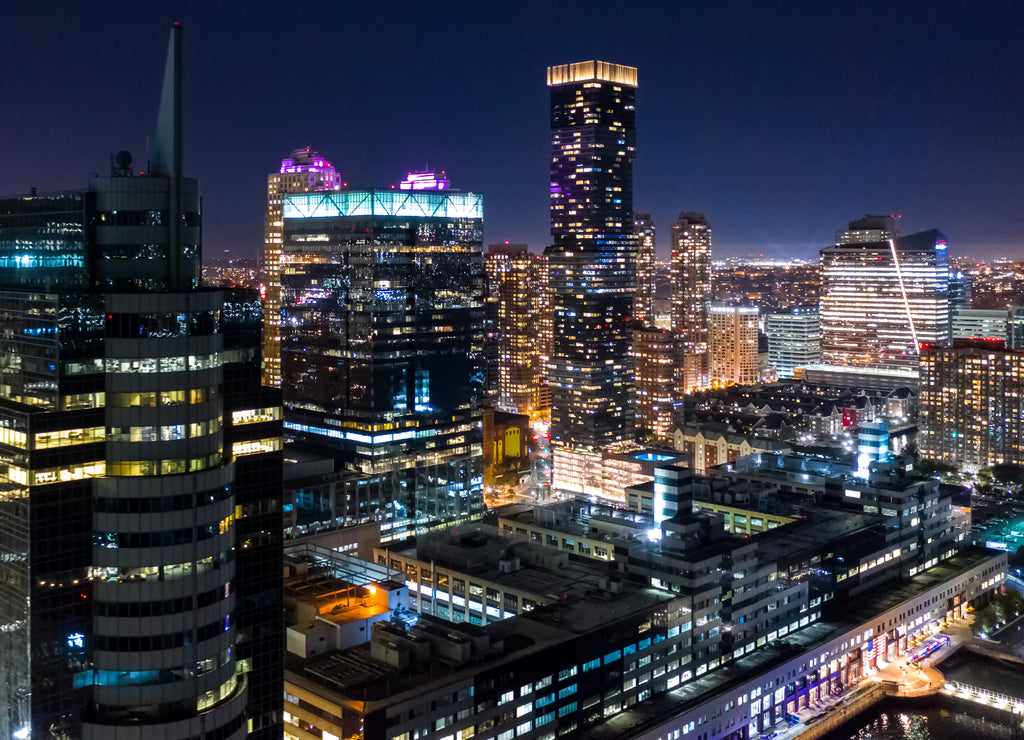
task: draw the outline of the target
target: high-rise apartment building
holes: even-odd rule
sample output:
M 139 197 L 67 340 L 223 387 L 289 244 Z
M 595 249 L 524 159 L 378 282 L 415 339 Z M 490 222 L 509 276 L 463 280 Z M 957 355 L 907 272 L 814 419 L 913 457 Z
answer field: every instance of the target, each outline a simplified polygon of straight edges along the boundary
M 1006 349 L 1004 342 L 993 339 L 954 340 L 952 347 L 924 345 L 920 355 L 919 444 L 922 457 L 948 463 L 972 472 L 997 464 L 1024 465 L 1024 354 Z
M 670 264 L 672 288 L 672 327 L 674 331 L 683 332 L 690 352 L 701 354 L 707 352 L 708 332 L 708 311 L 711 300 L 711 229 L 704 215 L 695 213 L 681 213 L 672 229 L 671 258 Z
M 818 363 L 821 359 L 821 346 L 820 317 L 816 308 L 797 308 L 788 313 L 769 314 L 766 318 L 766 334 L 769 350 L 769 364 L 776 370 L 779 378 L 791 378 L 795 368 Z
M 546 303 L 547 277 L 546 259 L 530 254 L 525 244 L 491 244 L 485 257 L 488 286 L 488 297 L 493 303 L 492 351 L 496 378 L 496 405 L 498 409 L 514 413 L 533 414 L 544 409 L 542 393 L 546 372 L 542 358 L 544 348 L 542 334 L 539 330 L 545 318 L 543 314 Z
M 282 386 L 286 412 L 285 428 L 298 438 L 331 446 L 347 468 L 381 478 L 391 505 L 384 511 L 367 511 L 365 516 L 380 520 L 385 541 L 445 521 L 458 521 L 482 512 L 482 370 L 484 271 L 482 252 L 482 195 L 450 190 L 447 180 L 435 179 L 429 189 L 421 172 L 397 189 L 353 189 L 286 195 L 283 203 L 285 274 L 283 278 Z
M 6 710 L 0 714 L 0 736 L 17 738 L 204 737 L 282 736 L 281 415 L 279 392 L 261 386 L 261 311 L 257 292 L 201 288 L 199 182 L 183 176 L 181 138 L 181 29 L 173 27 L 155 143 L 145 175 L 135 173 L 129 153 L 119 152 L 109 175 L 94 177 L 89 190 L 0 200 L 0 447 L 3 455 L 0 551 L 0 686 Z
M 655 315 L 656 267 L 656 233 L 655 226 L 649 214 L 637 214 L 634 219 L 637 243 L 637 285 L 633 316 L 634 321 L 653 327 Z
M 908 367 L 917 367 L 918 344 L 927 343 L 941 346 L 948 343 L 949 334 L 947 241 L 939 231 L 932 230 L 881 241 L 845 241 L 820 252 L 822 358 L 825 364 Z M 877 233 L 891 233 L 878 228 Z
M 341 176 L 330 163 L 309 147 L 293 151 L 289 157 L 283 159 L 278 172 L 268 174 L 267 191 L 267 211 L 265 225 L 265 247 L 263 265 L 265 295 L 264 300 L 264 366 L 263 381 L 265 385 L 279 387 L 281 382 L 280 357 L 281 327 L 281 276 L 283 268 L 283 198 L 285 194 L 337 190 L 341 187 Z
M 548 248 L 553 334 L 549 381 L 552 397 L 551 440 L 562 445 L 598 447 L 632 438 L 634 430 L 631 399 L 633 374 L 630 353 L 633 307 L 636 288 L 636 243 L 633 208 L 633 163 L 635 155 L 635 97 L 638 72 L 634 67 L 591 61 L 547 68 L 551 105 L 552 152 L 550 190 L 552 245 Z
M 709 380 L 712 385 L 750 385 L 758 382 L 758 307 L 712 304 L 709 310 Z
M 644 327 L 633 331 L 633 357 L 635 369 L 635 421 L 638 432 L 645 432 L 660 440 L 668 440 L 673 424 L 673 402 L 680 396 L 684 361 L 683 335 L 670 331 Z

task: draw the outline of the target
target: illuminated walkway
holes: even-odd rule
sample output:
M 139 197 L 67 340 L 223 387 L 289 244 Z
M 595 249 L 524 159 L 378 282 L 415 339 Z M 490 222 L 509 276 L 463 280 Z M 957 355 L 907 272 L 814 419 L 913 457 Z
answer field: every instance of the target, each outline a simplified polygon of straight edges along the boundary
M 1012 696 L 955 681 L 947 681 L 942 689 L 942 693 L 999 709 L 1010 711 L 1019 716 L 1024 715 L 1024 698 Z

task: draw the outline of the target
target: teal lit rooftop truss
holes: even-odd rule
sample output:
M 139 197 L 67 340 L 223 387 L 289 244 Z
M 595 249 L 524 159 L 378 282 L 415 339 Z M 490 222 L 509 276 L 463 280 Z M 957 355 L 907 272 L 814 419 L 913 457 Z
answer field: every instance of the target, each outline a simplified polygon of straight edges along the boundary
M 346 190 L 285 195 L 283 214 L 285 219 L 366 216 L 387 216 L 427 218 L 483 219 L 482 194 L 450 192 L 426 192 L 386 190 Z

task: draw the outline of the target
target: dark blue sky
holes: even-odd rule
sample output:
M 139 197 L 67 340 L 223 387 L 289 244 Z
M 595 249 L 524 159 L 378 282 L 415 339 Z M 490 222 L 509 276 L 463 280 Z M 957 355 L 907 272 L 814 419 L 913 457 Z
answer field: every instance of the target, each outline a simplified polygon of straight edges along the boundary
M 846 221 L 870 212 L 901 212 L 905 233 L 937 226 L 949 235 L 953 255 L 1022 254 L 1024 246 L 1024 4 L 1017 2 L 792 1 L 620 2 L 216 2 L 23 2 L 5 9 L 0 34 L 2 89 L 0 194 L 83 187 L 92 172 L 107 171 L 110 153 L 127 148 L 143 163 L 146 137 L 153 129 L 169 25 L 182 22 L 186 55 L 186 168 L 203 182 L 206 253 L 254 254 L 262 245 L 266 176 L 293 147 L 313 145 L 353 184 L 391 185 L 423 165 L 446 170 L 455 187 L 485 193 L 486 241 L 527 242 L 536 251 L 548 243 L 548 117 L 545 66 L 595 58 L 639 67 L 635 209 L 653 213 L 664 251 L 670 224 L 679 210 L 703 210 L 711 220 L 715 255 L 814 255 Z

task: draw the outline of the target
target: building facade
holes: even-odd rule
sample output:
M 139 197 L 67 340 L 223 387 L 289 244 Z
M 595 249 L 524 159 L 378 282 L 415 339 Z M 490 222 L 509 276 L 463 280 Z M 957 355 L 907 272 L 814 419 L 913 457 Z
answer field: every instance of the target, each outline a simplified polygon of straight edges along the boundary
M 900 235 L 899 228 L 899 217 L 894 214 L 888 215 L 866 215 L 862 218 L 850 221 L 848 230 L 836 231 L 836 244 L 841 245 L 860 243 L 870 243 L 887 241 Z
M 388 506 L 380 515 L 385 540 L 441 522 L 465 519 L 482 511 L 482 472 L 481 425 L 484 269 L 482 255 L 482 195 L 441 189 L 344 190 L 287 195 L 284 200 L 284 259 L 289 267 L 283 278 L 282 364 L 286 430 L 299 440 L 333 447 L 351 470 L 386 478 Z
M 656 232 L 654 222 L 649 214 L 636 214 L 634 221 L 637 243 L 637 286 L 634 307 L 633 320 L 644 324 L 650 327 L 654 327 L 656 280 L 657 267 L 656 260 Z
M 488 283 L 488 299 L 493 301 L 493 335 L 489 339 L 494 344 L 491 360 L 495 364 L 497 409 L 512 413 L 535 414 L 544 411 L 546 377 L 544 335 L 538 328 L 545 322 L 546 296 L 548 284 L 546 258 L 528 253 L 526 245 L 492 244 L 484 256 Z
M 281 412 L 279 394 L 261 386 L 261 312 L 257 292 L 201 288 L 199 182 L 183 176 L 181 141 L 181 28 L 173 27 L 155 144 L 145 176 L 134 171 L 129 153 L 117 153 L 110 175 L 93 178 L 89 191 L 5 199 L 0 206 L 0 295 L 3 302 L 0 398 L 3 455 L 3 535 L 0 539 L 3 675 L 0 733 L 8 737 L 105 738 L 144 731 L 152 738 L 280 736 L 283 656 L 280 566 Z
M 817 309 L 795 309 L 791 312 L 771 314 L 767 315 L 765 326 L 769 349 L 769 363 L 777 372 L 779 378 L 791 378 L 795 368 L 819 363 L 821 358 L 820 318 Z
M 971 472 L 999 464 L 1024 465 L 1024 441 L 1022 437 L 1024 418 L 1024 353 L 1005 349 L 1004 342 L 996 340 L 955 340 L 952 347 L 923 347 L 920 360 L 919 445 L 923 457 L 951 464 Z
M 675 332 L 646 327 L 633 331 L 633 358 L 635 369 L 635 417 L 638 433 L 650 434 L 656 440 L 664 441 L 669 437 L 673 420 L 673 403 L 681 392 L 681 383 L 684 365 L 684 336 Z
M 598 447 L 633 438 L 631 333 L 636 284 L 636 241 L 633 208 L 633 163 L 635 156 L 635 118 L 636 68 L 594 61 L 547 68 L 551 103 L 552 146 L 550 208 L 553 243 L 547 250 L 552 304 L 552 351 L 549 367 L 549 383 L 552 397 L 551 438 L 555 444 Z
M 341 189 L 341 176 L 330 163 L 309 147 L 293 151 L 289 157 L 283 159 L 278 172 L 268 174 L 267 189 L 267 211 L 265 223 L 265 244 L 263 260 L 264 300 L 264 384 L 279 388 L 281 381 L 280 358 L 281 328 L 281 274 L 285 266 L 283 262 L 283 197 L 287 194 Z
M 822 250 L 820 254 L 822 358 L 825 364 L 894 367 L 914 367 L 917 362 L 919 344 L 946 345 L 949 337 L 947 241 L 940 232 L 932 230 L 883 241 L 852 241 Z
M 992 338 L 1008 341 L 1008 321 L 1010 314 L 1010 310 L 974 309 L 958 307 L 951 310 L 951 339 Z
M 671 260 L 670 264 L 672 287 L 672 329 L 684 333 L 691 353 L 702 354 L 707 351 L 708 335 L 708 312 L 712 298 L 711 281 L 711 230 L 707 220 L 703 214 L 683 212 L 672 227 Z
M 709 308 L 709 380 L 712 385 L 749 385 L 757 383 L 759 378 L 758 359 L 758 308 L 716 304 Z

